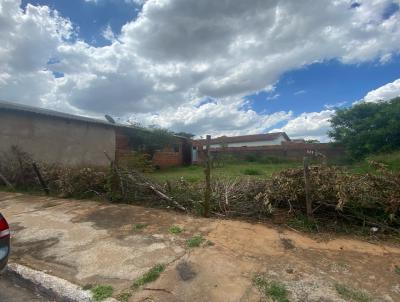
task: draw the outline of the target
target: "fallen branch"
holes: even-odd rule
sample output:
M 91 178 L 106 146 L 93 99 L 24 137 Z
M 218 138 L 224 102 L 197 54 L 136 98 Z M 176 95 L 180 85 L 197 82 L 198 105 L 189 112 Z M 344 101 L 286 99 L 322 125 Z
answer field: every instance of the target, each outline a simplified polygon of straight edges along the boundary
M 159 291 L 165 292 L 171 294 L 172 294 L 174 293 L 166 289 L 158 288 L 152 288 L 144 287 L 143 290 Z
M 50 192 L 48 187 L 42 176 L 38 167 L 36 163 L 34 162 L 33 161 L 32 166 L 34 171 L 37 177 L 42 188 L 46 194 L 47 195 L 49 195 Z

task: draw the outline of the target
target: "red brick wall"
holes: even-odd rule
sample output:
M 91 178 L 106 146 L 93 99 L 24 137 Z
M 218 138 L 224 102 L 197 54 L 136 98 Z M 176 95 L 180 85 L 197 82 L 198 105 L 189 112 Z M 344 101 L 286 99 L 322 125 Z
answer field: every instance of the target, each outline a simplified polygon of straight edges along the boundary
M 184 163 L 183 162 L 182 152 L 176 152 L 166 150 L 162 151 L 157 151 L 154 155 L 152 160 L 154 165 L 157 167 L 161 168 L 161 169 L 174 166 L 180 166 Z
M 116 142 L 115 157 L 116 161 L 117 161 L 122 158 L 125 154 L 130 153 L 129 142 L 129 138 L 124 134 L 119 131 L 115 131 L 116 138 Z

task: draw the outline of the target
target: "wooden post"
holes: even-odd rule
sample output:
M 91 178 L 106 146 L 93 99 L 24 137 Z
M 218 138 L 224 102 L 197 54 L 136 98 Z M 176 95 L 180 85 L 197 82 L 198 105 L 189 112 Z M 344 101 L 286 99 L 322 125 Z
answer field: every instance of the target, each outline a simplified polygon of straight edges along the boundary
M 306 210 L 307 218 L 311 220 L 312 218 L 313 220 L 312 203 L 310 196 L 310 184 L 309 165 L 307 156 L 306 155 L 303 159 L 304 173 L 305 192 L 306 200 Z
M 211 190 L 211 169 L 210 150 L 210 146 L 211 136 L 207 134 L 206 138 L 206 142 L 205 161 L 205 167 L 204 171 L 205 175 L 205 180 L 204 201 L 204 211 L 203 213 L 204 217 L 209 217 L 210 208 Z
M 32 163 L 33 168 L 43 189 L 45 191 L 46 195 L 49 195 L 49 189 L 47 185 L 42 177 L 41 173 L 40 173 L 39 169 L 36 164 L 37 163 Z
M 13 185 L 10 183 L 4 175 L 0 173 L 0 178 L 6 185 L 8 187 L 12 189 L 14 189 Z

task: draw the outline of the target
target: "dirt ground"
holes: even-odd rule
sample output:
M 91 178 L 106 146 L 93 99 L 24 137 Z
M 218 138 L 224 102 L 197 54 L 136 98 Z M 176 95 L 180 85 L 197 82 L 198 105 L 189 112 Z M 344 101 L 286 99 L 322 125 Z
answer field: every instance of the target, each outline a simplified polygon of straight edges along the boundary
M 280 227 L 265 224 L 236 221 L 198 218 L 170 211 L 147 208 L 129 205 L 109 204 L 92 201 L 81 201 L 33 196 L 0 192 L 0 210 L 10 222 L 12 230 L 12 261 L 61 277 L 85 287 L 97 284 L 110 284 L 115 288 L 115 297 L 120 293 L 129 291 L 132 295 L 129 301 L 269 301 L 252 282 L 255 274 L 262 274 L 267 281 L 281 281 L 289 291 L 289 301 L 344 301 L 335 290 L 335 284 L 340 283 L 355 289 L 367 292 L 373 301 L 400 301 L 400 276 L 395 268 L 400 265 L 400 246 L 393 243 L 359 241 L 348 237 L 319 236 L 313 237 Z M 132 282 L 159 262 L 168 266 L 159 279 L 137 290 L 129 290 Z M 196 248 L 188 248 L 185 241 L 198 233 L 209 241 Z M 167 230 L 173 225 L 179 226 L 185 230 L 179 234 L 172 234 Z M 139 229 L 138 224 L 146 226 Z

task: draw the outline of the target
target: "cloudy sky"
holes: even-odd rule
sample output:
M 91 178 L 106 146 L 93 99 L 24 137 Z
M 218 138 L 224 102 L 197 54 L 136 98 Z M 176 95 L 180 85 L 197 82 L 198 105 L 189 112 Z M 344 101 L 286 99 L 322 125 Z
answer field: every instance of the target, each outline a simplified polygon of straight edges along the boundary
M 101 117 L 105 114 L 147 125 L 156 125 L 176 131 L 185 131 L 199 135 L 230 135 L 259 133 L 271 131 L 285 131 L 292 137 L 316 138 L 325 141 L 330 118 L 335 107 L 351 106 L 354 102 L 386 100 L 400 94 L 400 0 L 296 0 L 113 0 L 0 0 L 0 99 L 90 116 Z

